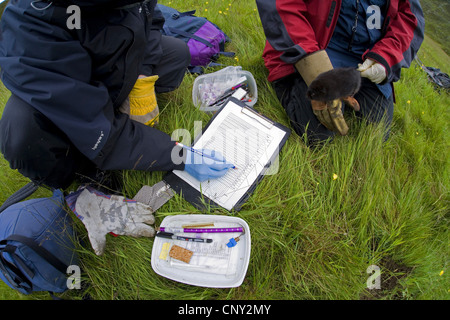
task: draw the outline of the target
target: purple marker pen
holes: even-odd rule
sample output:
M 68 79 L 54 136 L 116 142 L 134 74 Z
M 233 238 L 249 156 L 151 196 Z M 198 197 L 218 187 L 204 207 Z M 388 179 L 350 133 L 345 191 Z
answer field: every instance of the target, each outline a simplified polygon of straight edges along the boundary
M 241 227 L 227 228 L 182 228 L 164 227 L 160 227 L 158 230 L 162 232 L 181 233 L 181 232 L 188 233 L 229 233 L 238 232 L 242 232 L 245 230 Z

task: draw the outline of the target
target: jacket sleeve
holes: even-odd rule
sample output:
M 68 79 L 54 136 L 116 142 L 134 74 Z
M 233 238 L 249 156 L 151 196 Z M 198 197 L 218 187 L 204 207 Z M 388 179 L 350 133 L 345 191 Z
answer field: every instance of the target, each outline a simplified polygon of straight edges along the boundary
M 156 4 L 156 0 L 153 8 L 152 21 L 152 30 L 161 31 L 163 28 L 165 21 L 165 19 L 161 11 Z
M 154 75 L 153 68 L 159 63 L 163 53 L 160 43 L 162 36 L 162 29 L 165 21 L 163 15 L 156 5 L 156 2 L 154 7 L 148 6 L 152 12 L 152 23 L 149 28 L 148 35 L 148 40 L 146 44 L 145 55 L 143 63 L 143 68 L 142 72 L 147 76 Z
M 307 8 L 305 1 L 293 0 L 258 0 L 256 1 L 262 25 L 268 42 L 275 50 L 282 52 L 280 59 L 286 63 L 293 64 L 307 54 L 314 52 L 320 49 L 313 29 L 308 19 Z
M 424 35 L 424 27 L 425 23 L 422 9 L 418 0 L 398 0 L 398 8 L 393 8 L 397 11 L 394 17 L 388 14 L 386 24 L 386 29 L 383 37 L 375 44 L 373 48 L 369 50 L 364 54 L 364 58 L 370 58 L 382 64 L 385 68 L 388 74 L 387 81 L 390 82 L 399 80 L 400 76 L 401 68 L 409 67 L 420 47 L 423 41 Z
M 130 120 L 128 116 L 115 111 L 107 89 L 103 83 L 91 80 L 92 61 L 88 53 L 77 40 L 73 39 L 67 29 L 46 23 L 45 16 L 36 17 L 27 12 L 27 8 L 9 4 L 2 18 L 3 39 L 0 43 L 0 66 L 2 70 L 2 80 L 9 90 L 41 112 L 66 134 L 68 138 L 78 150 L 102 169 L 170 170 L 184 168 L 184 164 L 175 165 L 171 159 L 171 152 L 174 145 L 169 135 L 155 129 Z M 46 11 L 31 14 L 47 15 Z

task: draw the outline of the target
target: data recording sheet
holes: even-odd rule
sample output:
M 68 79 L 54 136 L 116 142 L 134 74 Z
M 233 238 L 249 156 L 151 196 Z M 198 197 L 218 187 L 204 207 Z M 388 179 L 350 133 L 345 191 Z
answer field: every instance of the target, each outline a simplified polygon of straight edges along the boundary
M 228 210 L 232 209 L 257 180 L 260 175 L 266 173 L 267 166 L 271 164 L 278 155 L 281 142 L 286 134 L 284 130 L 274 125 L 272 121 L 260 115 L 252 109 L 240 106 L 232 101 L 229 101 L 205 130 L 192 147 L 199 150 L 204 149 L 216 150 L 222 153 L 226 160 L 234 165 L 235 169 L 229 169 L 226 175 L 219 178 L 201 182 L 184 171 L 175 170 L 174 173 L 211 200 Z

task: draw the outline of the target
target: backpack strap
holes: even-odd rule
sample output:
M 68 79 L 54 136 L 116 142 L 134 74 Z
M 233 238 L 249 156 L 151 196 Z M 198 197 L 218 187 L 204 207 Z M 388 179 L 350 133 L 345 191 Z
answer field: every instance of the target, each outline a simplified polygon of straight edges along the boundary
M 203 66 L 197 66 L 189 65 L 188 68 L 189 73 L 194 74 L 203 74 L 205 69 L 207 68 L 214 67 L 225 67 L 225 65 L 210 61 L 207 65 Z M 232 55 L 228 55 L 226 56 L 230 56 Z
M 188 68 L 189 73 L 194 74 L 203 74 L 205 69 L 207 68 L 214 67 L 222 67 L 225 65 L 214 62 L 209 62 L 207 65 L 203 66 L 199 66 L 189 65 Z
M 28 294 L 32 292 L 33 285 L 30 279 L 34 278 L 34 273 L 15 252 L 17 247 L 8 243 L 8 241 L 16 241 L 21 243 L 30 248 L 61 273 L 65 275 L 67 271 L 67 266 L 51 253 L 43 247 L 36 244 L 32 239 L 18 235 L 12 235 L 0 242 L 0 245 L 6 245 L 0 252 L 0 270 L 11 285 L 18 289 L 21 289 L 28 293 Z M 12 259 L 14 263 L 7 261 L 3 255 L 4 252 L 8 253 Z
M 228 52 L 223 51 L 219 52 L 219 54 L 227 57 L 233 57 L 235 56 L 235 52 Z
M 0 270 L 10 285 L 19 290 L 23 290 L 28 294 L 32 292 L 33 284 L 29 279 L 33 277 L 34 275 L 28 267 L 25 268 L 23 273 L 17 266 L 10 262 L 5 259 L 2 252 L 8 252 L 13 259 L 15 263 L 19 263 L 21 266 L 26 264 L 18 257 L 17 257 L 14 252 L 11 256 L 9 245 L 7 245 L 4 249 L 0 250 Z M 29 277 L 24 274 L 27 273 Z M 13 252 L 16 250 L 14 248 Z
M 209 41 L 192 34 L 176 28 L 164 26 L 163 29 L 167 35 L 176 34 L 183 36 L 187 38 L 190 38 L 198 41 L 209 47 L 213 47 L 213 46 Z
M 31 249 L 57 270 L 66 276 L 68 266 L 46 249 L 38 244 L 32 239 L 19 235 L 12 235 L 0 241 L 0 245 L 5 246 L 0 251 L 0 270 L 11 286 L 28 294 L 33 293 L 33 284 L 30 279 L 34 277 L 34 273 L 16 253 L 17 247 L 8 243 L 8 241 L 14 241 L 19 242 Z M 31 182 L 26 185 L 17 191 L 6 200 L 0 208 L 0 213 L 10 206 L 28 197 L 32 194 L 39 188 L 40 184 L 35 182 Z M 4 256 L 3 253 L 8 253 L 14 263 L 9 262 Z M 49 292 L 53 299 L 59 299 L 51 292 Z
M 196 10 L 192 10 L 190 11 L 180 12 L 172 14 L 171 18 L 175 20 L 178 19 L 180 17 L 187 16 L 191 16 L 195 14 Z
M 21 201 L 26 198 L 32 194 L 39 188 L 39 184 L 35 182 L 32 181 L 17 191 L 8 198 L 3 204 L 0 208 L 0 213 L 6 209 L 8 207 L 16 203 Z
M 9 241 L 14 241 L 19 242 L 23 244 L 31 249 L 51 265 L 60 272 L 65 275 L 67 271 L 67 265 L 60 260 L 50 252 L 42 246 L 38 245 L 34 240 L 20 235 L 12 235 L 4 240 L 0 241 L 0 244 L 5 244 Z M 9 248 L 6 252 L 10 253 L 10 251 L 14 252 L 17 247 L 8 244 L 7 248 Z
M 21 271 L 12 264 L 7 261 L 0 254 L 0 270 L 10 285 L 19 290 L 20 289 L 24 290 L 26 293 L 31 294 L 33 285 L 31 282 Z
M 34 273 L 23 261 L 15 252 L 17 248 L 18 247 L 7 244 L 3 250 L 1 251 L 8 253 L 14 261 L 19 268 L 17 269 L 22 270 L 23 270 L 23 273 L 27 275 L 29 279 L 33 278 L 35 274 Z M 13 264 L 8 264 L 9 267 L 13 266 Z M 12 271 L 17 274 L 16 269 Z M 2 257 L 4 259 L 3 254 Z

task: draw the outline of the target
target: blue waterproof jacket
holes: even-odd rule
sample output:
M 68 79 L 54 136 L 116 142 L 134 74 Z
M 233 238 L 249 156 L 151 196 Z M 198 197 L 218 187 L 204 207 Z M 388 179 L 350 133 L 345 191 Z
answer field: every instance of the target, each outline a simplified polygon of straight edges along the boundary
M 131 120 L 117 110 L 128 95 L 140 73 L 151 74 L 152 66 L 159 63 L 163 52 L 159 44 L 164 17 L 155 8 L 157 0 L 138 1 L 108 1 L 104 0 L 88 1 L 56 1 L 49 6 L 50 1 L 17 0 L 12 2 L 6 7 L 1 21 L 2 37 L 0 41 L 0 66 L 4 85 L 13 93 L 41 112 L 65 133 L 75 147 L 102 169 L 168 170 L 184 168 L 184 164 L 175 165 L 170 158 L 174 143 L 168 135 L 156 129 Z M 81 7 L 81 29 L 71 29 L 66 26 L 71 13 L 66 12 L 68 6 L 61 3 L 74 3 Z
M 385 18 L 385 14 L 387 10 L 388 0 L 359 0 L 355 2 L 354 0 L 342 0 L 339 16 L 332 36 L 326 50 L 334 67 L 352 67 L 357 68 L 359 63 L 363 62 L 362 57 L 367 49 L 371 49 L 382 37 L 381 27 L 384 23 Z M 377 86 L 387 99 L 392 95 L 392 85 L 388 82 Z M 376 21 L 374 17 L 378 20 L 379 26 L 369 27 L 367 21 Z M 379 11 L 377 12 L 370 9 L 372 6 L 376 6 Z

